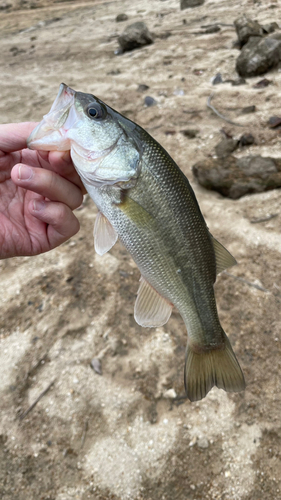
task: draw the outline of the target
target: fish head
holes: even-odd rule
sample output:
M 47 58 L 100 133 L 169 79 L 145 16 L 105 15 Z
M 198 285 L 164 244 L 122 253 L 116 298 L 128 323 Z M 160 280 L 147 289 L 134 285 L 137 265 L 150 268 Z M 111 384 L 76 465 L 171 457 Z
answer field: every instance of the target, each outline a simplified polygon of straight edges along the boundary
M 65 151 L 69 150 L 75 167 L 82 179 L 87 190 L 88 185 L 100 186 L 128 182 L 137 178 L 140 172 L 140 161 L 142 146 L 137 133 L 138 126 L 108 106 L 94 95 L 75 91 L 66 85 L 61 83 L 58 94 L 49 112 L 32 132 L 27 141 L 27 145 L 31 149 L 52 151 L 50 150 Z

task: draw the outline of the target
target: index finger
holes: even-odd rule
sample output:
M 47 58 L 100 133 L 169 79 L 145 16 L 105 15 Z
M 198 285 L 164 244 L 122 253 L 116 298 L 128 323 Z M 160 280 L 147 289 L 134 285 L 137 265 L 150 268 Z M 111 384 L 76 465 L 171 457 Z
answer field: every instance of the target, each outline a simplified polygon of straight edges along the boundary
M 37 122 L 21 122 L 23 123 L 18 123 L 0 124 L 0 150 L 6 153 L 10 153 L 16 151 L 18 151 L 27 147 L 26 141 L 28 137 L 37 124 Z

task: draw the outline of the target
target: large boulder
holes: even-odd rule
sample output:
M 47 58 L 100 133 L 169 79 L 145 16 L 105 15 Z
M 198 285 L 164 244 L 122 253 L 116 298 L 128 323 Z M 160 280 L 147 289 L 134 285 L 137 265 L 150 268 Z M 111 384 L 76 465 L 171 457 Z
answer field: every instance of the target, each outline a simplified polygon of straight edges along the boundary
M 236 62 L 236 71 L 243 77 L 248 77 L 260 75 L 265 73 L 272 68 L 278 65 L 281 59 L 281 40 L 277 40 L 271 37 L 264 38 L 254 37 L 250 37 L 248 42 L 242 49 L 240 54 Z
M 239 41 L 241 45 L 241 46 L 247 43 L 250 37 L 255 36 L 262 37 L 263 35 L 263 30 L 261 25 L 256 21 L 254 21 L 250 19 L 245 16 L 235 19 L 234 24 Z
M 180 6 L 182 11 L 183 10 L 189 8 L 191 8 L 204 4 L 204 1 L 206 0 L 181 0 Z
M 144 22 L 136 22 L 127 26 L 122 34 L 119 36 L 118 41 L 121 48 L 123 52 L 133 50 L 153 43 L 153 38 L 146 25 Z
M 211 158 L 197 162 L 192 168 L 193 173 L 200 185 L 208 189 L 217 191 L 224 196 L 234 199 L 237 199 L 248 193 L 255 193 L 281 187 L 281 159 L 258 156 L 251 156 L 240 158 L 236 158 L 231 155 L 226 158 L 217 159 Z

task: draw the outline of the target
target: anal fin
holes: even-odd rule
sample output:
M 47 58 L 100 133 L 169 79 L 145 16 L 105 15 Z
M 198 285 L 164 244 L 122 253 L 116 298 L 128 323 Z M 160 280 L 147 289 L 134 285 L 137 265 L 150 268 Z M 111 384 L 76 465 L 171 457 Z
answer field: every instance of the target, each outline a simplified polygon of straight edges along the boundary
M 236 260 L 224 246 L 219 242 L 211 235 L 211 237 L 214 249 L 216 261 L 216 274 L 218 274 L 224 270 L 237 264 Z
M 100 212 L 98 212 L 95 222 L 94 231 L 94 240 L 95 250 L 98 255 L 103 255 L 112 248 L 118 239 L 118 235 L 113 227 L 106 217 Z
M 135 321 L 140 325 L 144 327 L 157 327 L 162 326 L 169 320 L 172 310 L 173 305 L 164 298 L 141 276 L 141 281 L 135 305 L 134 312 Z
M 212 349 L 199 352 L 193 349 L 192 345 L 188 345 L 186 353 L 185 373 L 184 377 L 187 396 L 192 401 L 202 400 L 214 385 L 228 392 L 239 392 L 245 389 L 245 382 L 243 373 L 237 360 L 227 336 L 224 333 L 224 344 L 222 349 Z

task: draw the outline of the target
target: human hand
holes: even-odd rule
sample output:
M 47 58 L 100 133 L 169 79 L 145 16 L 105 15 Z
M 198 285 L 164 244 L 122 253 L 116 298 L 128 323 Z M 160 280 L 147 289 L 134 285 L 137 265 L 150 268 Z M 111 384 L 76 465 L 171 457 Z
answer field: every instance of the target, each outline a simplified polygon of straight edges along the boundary
M 72 211 L 81 205 L 85 190 L 78 175 L 73 166 L 69 152 L 61 153 L 57 152 L 33 151 L 26 149 L 26 139 L 37 124 L 32 122 L 14 124 L 0 125 L 0 259 L 17 256 L 29 256 L 46 252 L 58 246 L 78 232 L 79 228 L 79 223 Z

